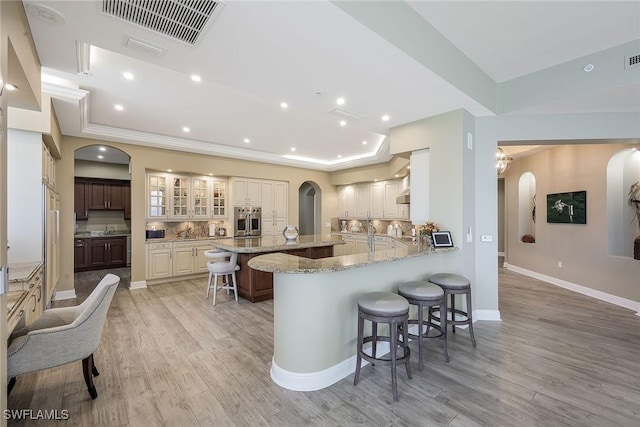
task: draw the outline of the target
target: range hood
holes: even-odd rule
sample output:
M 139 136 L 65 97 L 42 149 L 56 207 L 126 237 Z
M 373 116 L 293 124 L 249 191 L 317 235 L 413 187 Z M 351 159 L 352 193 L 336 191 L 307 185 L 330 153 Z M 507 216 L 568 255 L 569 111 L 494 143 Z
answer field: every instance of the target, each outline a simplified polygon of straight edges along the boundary
M 410 190 L 411 189 L 407 188 L 398 195 L 396 199 L 396 204 L 410 204 Z

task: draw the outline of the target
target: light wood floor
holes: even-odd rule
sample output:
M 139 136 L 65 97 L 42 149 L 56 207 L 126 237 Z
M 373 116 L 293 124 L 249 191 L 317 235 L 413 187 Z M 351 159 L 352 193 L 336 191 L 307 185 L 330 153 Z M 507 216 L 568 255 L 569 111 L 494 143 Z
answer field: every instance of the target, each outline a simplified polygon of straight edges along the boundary
M 399 403 L 392 402 L 388 367 L 363 367 L 360 384 L 354 388 L 352 375 L 330 387 L 316 392 L 292 392 L 275 385 L 268 374 L 272 355 L 272 302 L 236 302 L 221 291 L 216 308 L 204 299 L 205 279 L 159 285 L 129 292 L 127 270 L 119 271 L 123 279 L 112 303 L 99 350 L 94 357 L 101 375 L 95 378 L 99 397 L 91 402 L 83 380 L 80 362 L 20 377 L 8 400 L 9 409 L 68 409 L 70 425 L 191 426 L 208 425 L 231 426 L 480 426 L 640 426 L 640 318 L 630 311 L 577 294 L 501 269 L 499 277 L 501 322 L 478 321 L 474 326 L 478 346 L 473 350 L 465 330 L 451 336 L 449 345 L 450 363 L 444 363 L 437 342 L 426 351 L 425 371 L 419 372 L 413 359 L 413 380 L 408 380 L 403 369 L 399 369 Z M 100 279 L 94 272 L 77 275 L 76 287 L 79 303 Z

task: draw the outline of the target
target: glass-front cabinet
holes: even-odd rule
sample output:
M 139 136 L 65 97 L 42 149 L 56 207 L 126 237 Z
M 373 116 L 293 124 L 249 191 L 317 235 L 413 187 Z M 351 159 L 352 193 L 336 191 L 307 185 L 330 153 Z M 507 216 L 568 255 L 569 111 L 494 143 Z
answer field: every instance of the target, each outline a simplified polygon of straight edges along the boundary
M 172 195 L 170 216 L 174 218 L 190 218 L 189 199 L 189 185 L 190 177 L 186 176 L 173 175 L 171 179 L 172 183 Z
M 210 196 L 210 178 L 206 177 L 179 175 L 172 175 L 172 202 L 169 219 L 208 219 L 211 217 L 209 204 Z
M 227 202 L 226 181 L 214 180 L 212 182 L 212 217 L 217 218 L 227 218 Z
M 147 207 L 147 219 L 166 219 L 168 216 L 167 201 L 169 177 L 165 174 L 161 173 L 147 173 L 147 195 L 146 199 Z

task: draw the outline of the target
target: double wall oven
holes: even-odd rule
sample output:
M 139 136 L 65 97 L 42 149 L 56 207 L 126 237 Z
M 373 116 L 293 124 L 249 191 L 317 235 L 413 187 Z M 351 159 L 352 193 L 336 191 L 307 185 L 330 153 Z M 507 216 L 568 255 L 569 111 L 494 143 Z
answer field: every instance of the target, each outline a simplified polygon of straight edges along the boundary
M 234 237 L 250 237 L 261 236 L 261 207 L 238 207 L 234 207 L 234 224 L 235 232 Z

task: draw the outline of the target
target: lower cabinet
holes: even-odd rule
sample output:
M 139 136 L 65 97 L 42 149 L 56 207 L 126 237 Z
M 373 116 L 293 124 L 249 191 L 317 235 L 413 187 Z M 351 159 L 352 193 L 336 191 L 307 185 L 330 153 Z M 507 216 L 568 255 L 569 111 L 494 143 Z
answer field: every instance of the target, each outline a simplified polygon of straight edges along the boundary
M 109 237 L 78 238 L 74 239 L 74 271 L 84 271 L 111 268 L 122 267 L 126 266 L 127 257 L 126 236 L 113 236 Z
M 210 240 L 204 241 L 189 241 L 173 242 L 147 243 L 147 248 L 146 279 L 148 280 L 169 278 L 173 277 L 199 273 L 208 273 L 207 262 L 210 260 L 204 255 L 204 251 L 212 249 L 212 245 Z
M 43 295 L 43 279 L 44 269 L 42 265 L 38 267 L 38 268 L 28 280 L 11 283 L 9 286 L 9 291 L 14 291 L 18 290 L 28 292 L 25 305 L 24 306 L 24 326 L 26 326 L 38 319 L 42 313 L 44 305 L 42 301 Z M 18 327 L 23 327 L 19 320 Z

